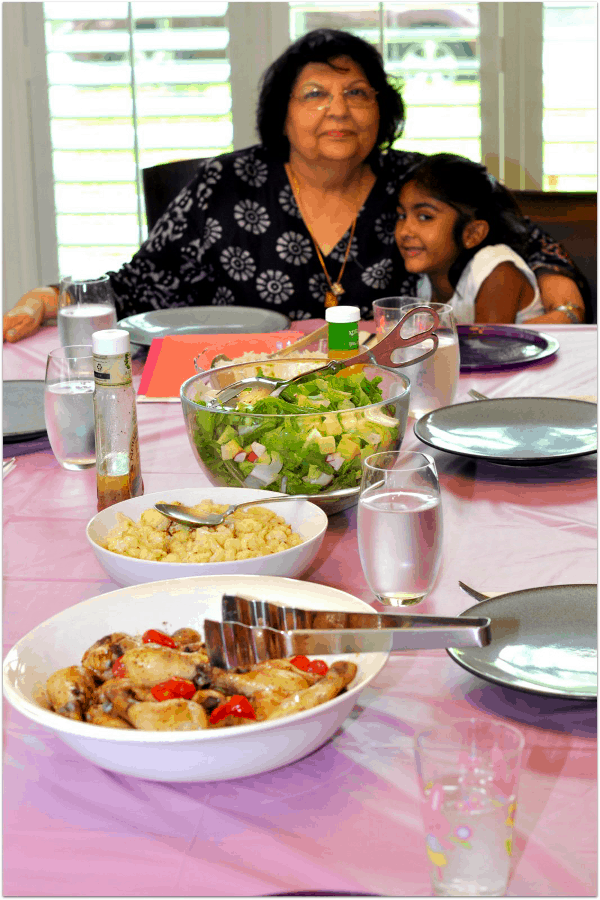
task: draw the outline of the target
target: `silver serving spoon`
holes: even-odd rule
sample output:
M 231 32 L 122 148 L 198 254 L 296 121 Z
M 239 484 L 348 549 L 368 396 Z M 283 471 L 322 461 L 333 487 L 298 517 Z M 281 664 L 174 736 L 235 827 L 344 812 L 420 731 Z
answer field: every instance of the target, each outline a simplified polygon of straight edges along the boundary
M 311 380 L 320 375 L 330 374 L 334 375 L 345 368 L 358 365 L 374 365 L 395 370 L 424 360 L 437 351 L 438 337 L 435 330 L 439 325 L 439 318 L 435 310 L 428 307 L 416 307 L 409 310 L 403 318 L 371 349 L 364 349 L 355 356 L 345 360 L 333 360 L 324 365 L 285 380 L 259 375 L 241 380 L 219 391 L 215 397 L 206 400 L 207 408 L 217 410 L 236 408 L 241 391 L 257 388 L 264 388 L 269 396 L 276 397 L 288 386 L 306 380 Z M 401 331 L 405 323 L 418 314 L 427 313 L 432 319 L 431 326 L 406 338 L 401 337 Z M 392 355 L 397 349 L 423 343 L 429 339 L 433 346 L 421 355 L 398 363 L 392 360 Z
M 255 505 L 267 506 L 272 503 L 282 501 L 305 500 L 314 500 L 317 496 L 320 500 L 324 498 L 341 498 L 357 490 L 353 488 L 347 488 L 320 494 L 306 494 L 284 495 L 277 497 L 267 497 L 230 505 L 224 513 L 212 513 L 201 516 L 195 513 L 188 507 L 181 505 L 159 502 L 153 505 L 155 509 L 172 520 L 187 527 L 196 527 L 204 525 L 221 525 L 225 519 L 239 508 Z

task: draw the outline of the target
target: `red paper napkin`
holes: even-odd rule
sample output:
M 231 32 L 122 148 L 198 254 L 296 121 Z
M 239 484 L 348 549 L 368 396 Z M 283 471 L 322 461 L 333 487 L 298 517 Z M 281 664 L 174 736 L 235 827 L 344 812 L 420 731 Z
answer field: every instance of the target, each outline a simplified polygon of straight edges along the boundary
M 208 370 L 214 357 L 222 353 L 232 359 L 249 352 L 260 354 L 269 354 L 294 342 L 303 336 L 302 332 L 284 331 L 261 334 L 170 335 L 153 340 L 147 357 L 138 391 L 138 401 L 156 402 L 158 401 L 169 402 L 179 401 L 181 384 L 188 378 L 198 373 L 193 363 L 196 357 L 199 368 Z

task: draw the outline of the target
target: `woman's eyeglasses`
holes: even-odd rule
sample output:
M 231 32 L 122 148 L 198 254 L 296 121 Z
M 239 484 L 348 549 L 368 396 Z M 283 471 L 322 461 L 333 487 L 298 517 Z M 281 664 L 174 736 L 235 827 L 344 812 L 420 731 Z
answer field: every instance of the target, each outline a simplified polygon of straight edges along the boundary
M 317 111 L 329 108 L 334 98 L 333 94 L 317 87 L 308 86 L 291 97 L 307 109 Z M 369 108 L 376 104 L 377 91 L 367 87 L 355 87 L 342 90 L 342 95 L 347 105 L 354 108 Z

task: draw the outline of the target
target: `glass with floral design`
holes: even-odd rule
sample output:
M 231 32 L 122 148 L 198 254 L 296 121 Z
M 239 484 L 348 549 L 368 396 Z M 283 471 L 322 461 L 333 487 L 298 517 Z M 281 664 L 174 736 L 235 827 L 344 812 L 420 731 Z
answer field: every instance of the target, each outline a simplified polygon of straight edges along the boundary
M 511 872 L 512 834 L 516 809 L 517 789 L 524 743 L 523 734 L 513 726 L 474 718 L 420 732 L 415 739 L 415 753 L 426 839 L 426 850 L 434 896 L 503 896 L 506 892 Z

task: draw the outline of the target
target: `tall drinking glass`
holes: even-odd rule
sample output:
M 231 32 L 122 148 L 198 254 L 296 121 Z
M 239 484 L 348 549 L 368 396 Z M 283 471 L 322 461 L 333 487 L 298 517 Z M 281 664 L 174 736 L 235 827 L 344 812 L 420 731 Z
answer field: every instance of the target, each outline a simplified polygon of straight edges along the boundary
M 432 356 L 403 370 L 411 381 L 409 415 L 417 419 L 434 409 L 452 404 L 456 393 L 460 368 L 460 354 L 457 328 L 454 313 L 448 305 L 419 300 L 418 298 L 397 297 L 380 299 L 374 302 L 373 307 L 377 333 L 382 335 L 386 333 L 412 309 L 419 306 L 434 310 L 439 316 L 439 326 L 435 329 L 438 336 L 438 348 Z M 402 328 L 402 337 L 409 337 L 431 327 L 431 317 L 426 313 L 414 315 Z M 409 361 L 423 352 L 417 346 L 397 349 L 392 356 L 393 363 Z
M 57 320 L 60 341 L 63 346 L 91 344 L 92 332 L 116 327 L 117 322 L 114 293 L 107 274 L 91 279 L 80 279 L 68 276 L 60 280 Z
M 50 351 L 47 361 L 45 380 L 44 405 L 45 423 L 53 453 L 62 467 L 68 470 L 84 470 L 96 464 L 93 399 L 94 393 L 94 375 L 92 349 L 91 345 L 64 346 Z
M 417 735 L 415 743 L 416 762 L 431 879 L 434 894 L 438 896 L 504 896 L 511 872 L 511 841 L 516 809 L 517 790 L 524 740 L 523 735 L 514 727 L 486 720 L 470 719 L 430 729 Z
M 364 460 L 358 506 L 358 543 L 361 563 L 368 585 L 381 603 L 392 606 L 408 606 L 420 603 L 432 589 L 439 568 L 442 543 L 442 518 L 440 488 L 434 459 L 426 453 L 401 451 L 385 451 L 371 455 Z

